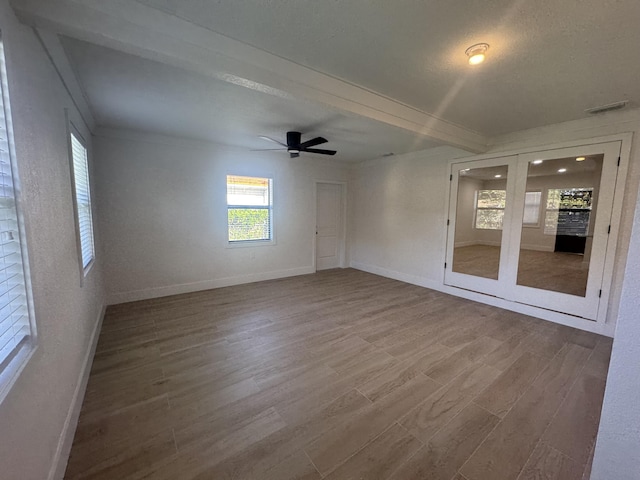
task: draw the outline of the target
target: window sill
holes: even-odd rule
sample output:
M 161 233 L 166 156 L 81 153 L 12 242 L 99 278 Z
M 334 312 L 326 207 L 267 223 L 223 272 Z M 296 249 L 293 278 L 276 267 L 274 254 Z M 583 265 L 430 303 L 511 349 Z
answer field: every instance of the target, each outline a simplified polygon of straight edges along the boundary
M 227 242 L 226 247 L 231 249 L 238 248 L 257 247 L 268 246 L 272 246 L 276 245 L 276 240 L 250 240 L 248 241 Z
M 81 267 L 80 272 L 80 287 L 82 288 L 84 285 L 86 277 L 87 277 L 93 268 L 95 264 L 95 256 L 89 263 L 86 267 Z
M 19 350 L 9 362 L 7 366 L 0 372 L 0 405 L 2 404 L 31 358 L 38 347 L 31 341 L 26 341 Z

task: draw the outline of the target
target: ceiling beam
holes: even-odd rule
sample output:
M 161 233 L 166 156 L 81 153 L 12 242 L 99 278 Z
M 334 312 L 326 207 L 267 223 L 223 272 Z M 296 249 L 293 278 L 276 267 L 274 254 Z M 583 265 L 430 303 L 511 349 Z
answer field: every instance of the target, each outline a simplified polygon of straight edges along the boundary
M 430 114 L 361 87 L 290 61 L 194 24 L 167 13 L 131 0 L 22 0 L 11 3 L 22 21 L 36 28 L 45 28 L 61 34 L 199 73 L 269 94 L 325 104 L 344 113 L 366 117 L 428 137 L 436 141 L 475 153 L 484 153 L 487 149 L 487 138 L 478 133 L 440 119 Z
M 58 36 L 47 30 L 35 29 L 37 35 L 53 64 L 63 84 L 80 114 L 81 117 L 89 131 L 94 133 L 96 129 L 96 124 L 94 116 L 84 91 L 79 82 L 71 66 Z

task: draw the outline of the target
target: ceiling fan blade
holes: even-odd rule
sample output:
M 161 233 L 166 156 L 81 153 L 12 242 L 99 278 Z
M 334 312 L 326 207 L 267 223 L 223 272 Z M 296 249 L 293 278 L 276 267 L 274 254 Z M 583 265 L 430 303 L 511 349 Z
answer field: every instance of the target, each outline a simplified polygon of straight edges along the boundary
M 283 148 L 265 149 L 250 149 L 250 151 L 280 151 L 285 150 L 288 148 L 286 147 L 281 147 Z
M 286 148 L 287 146 L 286 144 L 279 141 L 266 136 L 260 136 L 257 138 L 260 138 L 271 142 L 276 143 Z
M 299 145 L 300 149 L 304 149 L 318 145 L 329 142 L 328 141 L 328 140 L 322 137 L 317 137 L 315 138 L 302 143 Z
M 327 155 L 335 155 L 337 152 L 334 150 L 317 149 L 313 148 L 304 148 L 306 149 L 301 149 L 301 151 L 312 153 Z

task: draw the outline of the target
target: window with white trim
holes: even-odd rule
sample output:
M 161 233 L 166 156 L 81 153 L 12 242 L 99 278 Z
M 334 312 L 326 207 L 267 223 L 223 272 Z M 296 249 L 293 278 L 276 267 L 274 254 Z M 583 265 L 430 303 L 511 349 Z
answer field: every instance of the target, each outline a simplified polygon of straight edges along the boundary
M 77 134 L 72 131 L 70 134 L 70 141 L 71 145 L 73 181 L 76 215 L 78 243 L 79 243 L 79 251 L 83 272 L 87 271 L 95 257 L 91 196 L 89 177 L 87 150 Z
M 525 199 L 523 217 L 523 226 L 528 226 L 530 227 L 539 226 L 540 214 L 541 197 L 542 191 L 527 191 L 525 194 Z
M 269 242 L 273 240 L 273 220 L 272 179 L 268 178 L 227 175 L 227 182 L 228 241 L 231 244 L 245 242 Z
M 26 359 L 27 353 L 33 349 L 35 330 L 30 314 L 28 293 L 29 283 L 25 270 L 26 255 L 21 238 L 20 225 L 16 200 L 16 190 L 17 176 L 15 164 L 13 160 L 13 143 L 9 100 L 3 44 L 0 37 L 0 76 L 1 80 L 0 99 L 0 399 L 2 398 Z
M 476 190 L 475 215 L 475 220 L 474 225 L 476 229 L 501 230 L 503 226 L 504 211 L 506 204 L 506 190 Z

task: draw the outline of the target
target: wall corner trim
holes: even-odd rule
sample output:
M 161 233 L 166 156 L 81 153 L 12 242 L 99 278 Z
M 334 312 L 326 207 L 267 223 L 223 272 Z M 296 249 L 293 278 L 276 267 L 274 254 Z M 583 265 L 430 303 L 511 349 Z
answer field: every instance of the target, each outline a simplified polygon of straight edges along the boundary
M 84 359 L 83 364 L 72 399 L 68 413 L 63 426 L 48 477 L 48 480 L 63 480 L 75 433 L 93 361 L 106 309 L 106 304 L 103 304 L 98 315 Z

